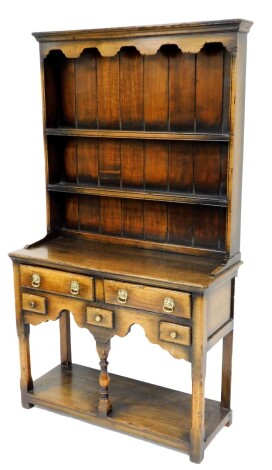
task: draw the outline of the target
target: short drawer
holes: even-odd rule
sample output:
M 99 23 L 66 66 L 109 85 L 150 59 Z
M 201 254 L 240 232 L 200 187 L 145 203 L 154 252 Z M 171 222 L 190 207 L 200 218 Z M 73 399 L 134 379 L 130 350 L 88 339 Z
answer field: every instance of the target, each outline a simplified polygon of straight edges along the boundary
M 122 305 L 133 308 L 142 309 L 159 313 L 164 313 L 180 317 L 189 318 L 191 317 L 191 301 L 190 294 L 166 289 L 156 288 L 140 285 L 108 280 L 104 280 L 105 302 L 116 305 Z
M 31 294 L 23 293 L 22 296 L 22 309 L 25 311 L 34 312 L 32 313 L 46 314 L 46 298 L 44 297 Z
M 191 328 L 187 326 L 171 323 L 165 322 L 161 322 L 160 324 L 159 337 L 161 340 L 178 344 L 188 346 L 192 345 L 191 344 Z
M 113 323 L 114 319 L 114 316 L 112 311 L 104 309 L 102 309 L 94 307 L 87 307 L 86 322 L 90 325 L 107 328 L 113 329 L 114 325 Z
M 93 300 L 93 278 L 87 276 L 66 272 L 59 271 L 50 269 L 31 266 L 21 265 L 20 269 L 21 271 L 21 283 L 22 287 L 30 288 L 45 291 L 82 298 L 90 300 Z

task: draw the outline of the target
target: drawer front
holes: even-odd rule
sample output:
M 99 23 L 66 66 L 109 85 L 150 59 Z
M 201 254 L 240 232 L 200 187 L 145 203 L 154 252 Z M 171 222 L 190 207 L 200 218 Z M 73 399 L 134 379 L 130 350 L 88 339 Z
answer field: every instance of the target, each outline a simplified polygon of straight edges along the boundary
M 113 323 L 114 319 L 113 312 L 109 310 L 102 309 L 94 307 L 87 307 L 87 310 L 86 321 L 88 324 L 100 327 L 108 328 L 113 329 L 114 325 Z
M 192 345 L 191 344 L 191 328 L 187 326 L 180 325 L 172 323 L 165 322 L 161 322 L 160 327 L 159 336 L 161 340 L 178 344 L 188 346 Z
M 93 300 L 93 278 L 87 276 L 43 268 L 31 266 L 25 266 L 23 264 L 20 268 L 21 274 L 21 284 L 23 287 L 47 291 L 84 299 Z
M 190 294 L 166 289 L 156 288 L 140 285 L 108 280 L 104 280 L 105 302 L 116 305 L 122 305 L 133 308 L 142 309 L 159 313 L 164 313 L 180 317 L 191 318 L 191 301 Z
M 31 294 L 23 293 L 22 296 L 22 309 L 25 311 L 42 314 L 46 314 L 46 298 L 44 297 Z

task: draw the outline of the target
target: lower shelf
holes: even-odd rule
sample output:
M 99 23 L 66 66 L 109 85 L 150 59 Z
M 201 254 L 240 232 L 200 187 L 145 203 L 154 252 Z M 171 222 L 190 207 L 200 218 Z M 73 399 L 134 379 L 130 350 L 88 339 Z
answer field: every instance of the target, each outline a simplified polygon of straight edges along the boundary
M 102 418 L 97 416 L 97 408 L 99 393 L 98 381 L 100 371 L 74 364 L 69 367 L 59 365 L 34 382 L 34 388 L 28 393 L 27 398 L 30 403 L 86 420 L 92 423 L 123 432 L 174 448 L 189 453 L 189 436 L 191 424 L 191 395 L 138 381 L 111 374 L 110 393 L 113 409 L 110 417 Z M 206 446 L 217 433 L 230 419 L 231 411 L 221 407 L 219 402 L 206 399 Z

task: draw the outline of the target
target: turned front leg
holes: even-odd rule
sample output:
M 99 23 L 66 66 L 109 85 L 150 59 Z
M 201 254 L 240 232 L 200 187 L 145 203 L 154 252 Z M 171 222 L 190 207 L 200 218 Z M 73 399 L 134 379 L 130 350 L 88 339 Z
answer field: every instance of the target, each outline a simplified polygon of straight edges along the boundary
M 107 370 L 108 362 L 107 360 L 110 349 L 110 342 L 103 344 L 105 343 L 96 342 L 97 351 L 100 359 L 100 370 L 101 368 L 99 380 L 100 390 L 100 396 L 98 406 L 98 415 L 105 417 L 109 415 L 112 410 L 112 405 L 109 396 L 109 388 L 110 380 L 109 375 Z

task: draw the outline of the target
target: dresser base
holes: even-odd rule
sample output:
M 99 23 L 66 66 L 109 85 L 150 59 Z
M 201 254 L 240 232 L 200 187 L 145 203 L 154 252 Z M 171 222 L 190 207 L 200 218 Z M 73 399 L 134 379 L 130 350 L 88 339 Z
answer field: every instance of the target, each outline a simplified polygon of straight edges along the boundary
M 59 365 L 35 381 L 33 390 L 27 392 L 26 399 L 31 404 L 36 405 L 88 421 L 94 424 L 119 431 L 163 445 L 186 453 L 190 453 L 191 401 L 191 395 L 127 378 L 111 374 L 110 395 L 113 409 L 111 415 L 105 418 L 97 415 L 97 410 L 99 394 L 99 387 L 98 383 L 99 371 L 75 364 L 68 367 Z M 205 448 L 220 429 L 231 421 L 231 410 L 222 408 L 218 402 L 206 398 L 205 415 Z

